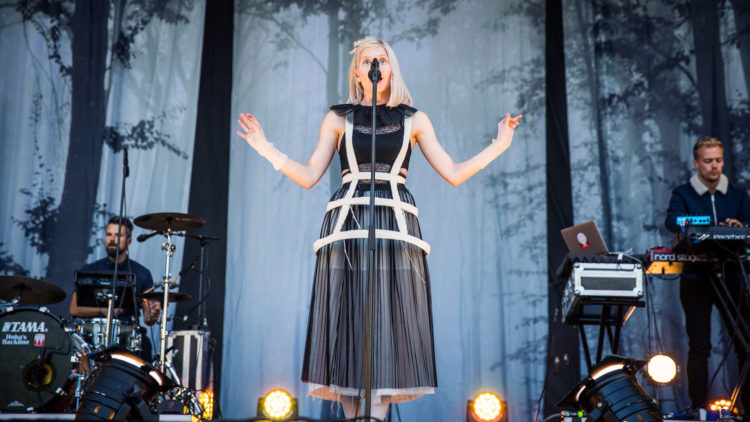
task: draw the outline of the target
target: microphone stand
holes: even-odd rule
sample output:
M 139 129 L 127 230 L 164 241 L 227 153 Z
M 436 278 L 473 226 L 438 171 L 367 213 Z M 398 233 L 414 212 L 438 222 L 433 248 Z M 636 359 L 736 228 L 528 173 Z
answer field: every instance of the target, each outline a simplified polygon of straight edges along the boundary
M 108 304 L 105 335 L 105 347 L 108 347 L 113 341 L 114 334 L 112 328 L 112 320 L 114 316 L 114 302 L 116 294 L 117 280 L 120 254 L 121 232 L 125 198 L 125 183 L 129 175 L 128 153 L 127 148 L 123 149 L 123 175 L 121 189 L 120 205 L 118 218 L 117 239 L 115 262 L 111 287 L 111 292 L 108 296 Z
M 372 341 L 373 333 L 373 305 L 374 297 L 373 293 L 375 278 L 375 253 L 376 241 L 374 220 L 375 202 L 375 189 L 376 155 L 375 151 L 376 141 L 376 118 L 377 96 L 377 83 L 381 76 L 379 69 L 379 60 L 376 58 L 372 61 L 369 76 L 372 83 L 372 112 L 371 155 L 370 197 L 369 206 L 370 221 L 368 235 L 368 263 L 367 301 L 366 324 L 366 342 L 365 347 L 366 351 L 365 362 L 365 397 L 364 414 L 365 420 L 369 421 L 371 416 L 371 397 L 372 389 L 371 382 L 373 367 L 372 363 L 374 346 Z

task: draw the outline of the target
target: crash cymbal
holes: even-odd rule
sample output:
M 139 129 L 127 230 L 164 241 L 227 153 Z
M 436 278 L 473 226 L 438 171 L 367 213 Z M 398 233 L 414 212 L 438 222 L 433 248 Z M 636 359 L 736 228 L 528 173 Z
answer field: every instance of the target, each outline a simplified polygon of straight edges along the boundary
M 204 225 L 206 221 L 200 217 L 183 213 L 165 212 L 163 213 L 155 213 L 143 215 L 138 217 L 134 220 L 134 224 L 145 229 L 157 231 L 164 231 L 168 230 L 175 231 L 191 230 L 196 229 Z
M 180 292 L 169 292 L 169 302 L 186 301 L 191 299 L 190 294 Z M 164 296 L 163 291 L 152 291 L 148 292 L 145 292 L 140 295 L 141 298 L 145 299 L 162 301 Z
M 0 275 L 0 299 L 10 301 L 17 297 L 21 298 L 18 303 L 26 305 L 45 305 L 57 303 L 62 301 L 66 298 L 66 294 L 61 288 L 50 282 L 23 276 L 11 275 Z

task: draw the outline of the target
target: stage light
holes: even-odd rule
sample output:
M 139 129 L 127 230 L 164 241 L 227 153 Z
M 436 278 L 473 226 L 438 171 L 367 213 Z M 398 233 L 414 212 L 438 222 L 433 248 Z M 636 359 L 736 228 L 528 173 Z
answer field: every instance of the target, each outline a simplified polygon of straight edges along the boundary
M 718 399 L 709 405 L 709 410 L 713 411 L 730 410 L 731 402 L 730 400 L 724 399 Z M 736 409 L 733 410 L 736 412 Z
M 466 422 L 495 422 L 507 420 L 506 413 L 506 405 L 497 394 L 490 392 L 482 392 L 476 396 L 473 400 L 467 400 Z
M 677 367 L 673 359 L 666 355 L 660 354 L 652 357 L 647 364 L 647 373 L 652 380 L 658 383 L 668 383 L 673 380 L 676 375 Z
M 199 394 L 199 401 L 202 408 L 203 408 L 202 419 L 207 420 L 212 419 L 213 415 L 213 405 L 214 395 L 212 391 L 201 391 Z
M 99 368 L 87 383 L 79 406 L 76 412 L 76 420 L 104 420 L 147 419 L 151 417 L 150 405 L 159 392 L 163 392 L 175 386 L 171 381 L 146 362 L 117 345 L 113 345 L 108 348 L 90 355 L 91 359 L 99 363 Z
M 273 420 L 279 420 L 297 416 L 297 399 L 292 397 L 289 393 L 281 389 L 276 389 L 271 391 L 264 397 L 258 398 L 257 416 L 267 417 Z
M 564 399 L 556 404 L 561 407 L 577 407 L 585 411 L 591 420 L 598 422 L 632 420 L 641 422 L 662 421 L 661 413 L 658 403 L 651 399 L 638 382 L 635 373 L 645 365 L 645 361 L 638 361 L 618 356 L 610 355 L 605 358 L 592 370 L 591 374 L 575 386 Z

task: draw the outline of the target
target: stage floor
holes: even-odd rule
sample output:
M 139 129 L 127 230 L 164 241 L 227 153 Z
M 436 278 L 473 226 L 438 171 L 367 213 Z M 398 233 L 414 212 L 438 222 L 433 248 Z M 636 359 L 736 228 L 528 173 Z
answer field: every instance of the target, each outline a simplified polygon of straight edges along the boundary
M 75 414 L 69 413 L 62 414 L 46 413 L 0 413 L 0 420 L 13 420 L 62 421 L 70 421 L 75 420 Z M 191 415 L 166 414 L 164 415 L 159 415 L 156 420 L 168 422 L 182 422 L 191 421 Z

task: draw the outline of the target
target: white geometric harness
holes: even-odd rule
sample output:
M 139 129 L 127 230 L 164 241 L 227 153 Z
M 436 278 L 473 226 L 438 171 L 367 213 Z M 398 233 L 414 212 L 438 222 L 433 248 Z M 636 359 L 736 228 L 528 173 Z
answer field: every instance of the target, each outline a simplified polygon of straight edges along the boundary
M 327 212 L 340 207 L 339 214 L 332 233 L 315 241 L 313 246 L 315 253 L 324 246 L 336 241 L 352 239 L 368 239 L 368 230 L 341 230 L 352 206 L 357 205 L 369 205 L 370 197 L 353 197 L 360 180 L 370 180 L 370 172 L 360 172 L 356 158 L 352 141 L 353 129 L 353 117 L 351 112 L 346 117 L 346 126 L 345 130 L 346 150 L 350 171 L 351 172 L 343 176 L 343 183 L 351 183 L 344 198 L 328 202 L 326 210 Z M 375 198 L 375 206 L 387 206 L 393 209 L 397 224 L 398 230 L 376 229 L 375 234 L 376 239 L 386 239 L 403 241 L 414 245 L 422 249 L 428 256 L 430 252 L 430 245 L 423 240 L 408 233 L 405 218 L 405 211 L 418 217 L 418 211 L 417 207 L 401 201 L 398 192 L 397 183 L 405 183 L 405 178 L 399 174 L 402 165 L 409 147 L 411 128 L 411 117 L 404 117 L 404 134 L 402 147 L 389 173 L 375 172 L 375 179 L 390 182 L 392 199 L 382 198 Z

